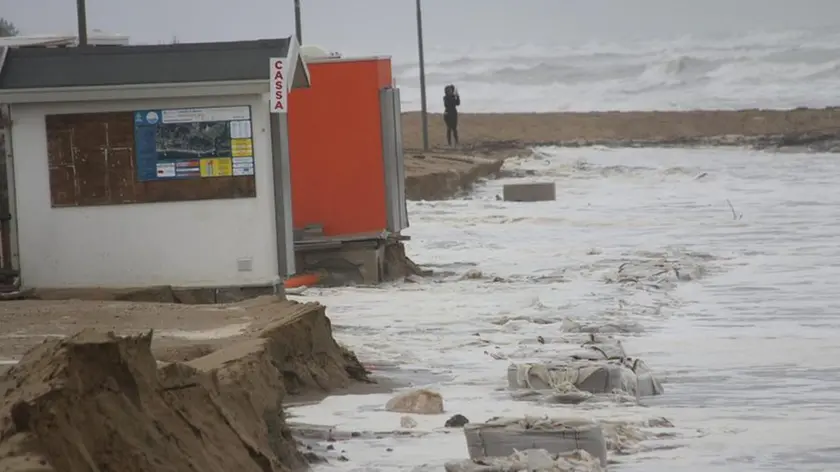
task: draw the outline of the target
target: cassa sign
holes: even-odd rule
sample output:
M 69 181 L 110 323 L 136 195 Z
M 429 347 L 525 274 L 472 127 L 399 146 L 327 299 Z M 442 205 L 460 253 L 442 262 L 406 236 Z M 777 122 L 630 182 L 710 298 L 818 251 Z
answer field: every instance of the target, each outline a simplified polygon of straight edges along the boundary
M 285 58 L 270 58 L 270 65 L 271 82 L 270 91 L 270 113 L 287 113 L 287 94 L 286 75 L 287 71 Z

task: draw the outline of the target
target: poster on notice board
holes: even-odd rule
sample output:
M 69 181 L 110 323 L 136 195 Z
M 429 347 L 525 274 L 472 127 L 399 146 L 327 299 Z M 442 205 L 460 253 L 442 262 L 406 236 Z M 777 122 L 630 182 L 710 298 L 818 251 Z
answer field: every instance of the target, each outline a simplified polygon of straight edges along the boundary
M 134 111 L 136 169 L 138 181 L 205 178 L 254 175 L 253 136 L 250 106 L 149 110 Z

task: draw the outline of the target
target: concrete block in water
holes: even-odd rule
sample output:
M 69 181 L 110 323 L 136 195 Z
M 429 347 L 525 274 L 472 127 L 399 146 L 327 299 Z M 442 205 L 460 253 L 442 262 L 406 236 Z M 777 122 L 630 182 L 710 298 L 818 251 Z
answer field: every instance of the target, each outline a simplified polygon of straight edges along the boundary
M 602 466 L 606 466 L 607 452 L 606 443 L 601 426 L 591 420 L 558 418 L 494 418 L 483 424 L 467 424 L 464 428 L 470 459 L 508 456 L 518 451 L 533 449 L 542 449 L 551 454 L 560 454 L 571 453 L 577 450 L 583 450 L 599 460 Z
M 528 202 L 547 201 L 552 201 L 556 200 L 556 188 L 554 182 L 538 182 L 536 183 L 508 184 L 503 186 L 503 199 L 506 201 Z

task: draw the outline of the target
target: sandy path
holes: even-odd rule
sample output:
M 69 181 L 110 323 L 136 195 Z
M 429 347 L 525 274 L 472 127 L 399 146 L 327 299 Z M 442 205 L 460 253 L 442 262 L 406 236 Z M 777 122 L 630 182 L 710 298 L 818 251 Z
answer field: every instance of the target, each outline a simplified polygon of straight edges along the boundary
M 657 112 L 534 113 L 464 114 L 460 116 L 461 145 L 469 146 L 487 142 L 518 141 L 528 144 L 583 140 L 628 140 L 667 139 L 732 135 L 744 135 L 748 136 L 840 130 L 840 108 L 820 109 L 717 111 Z M 422 149 L 421 121 L 419 112 L 403 113 L 402 125 L 404 146 L 410 149 Z M 441 115 L 431 114 L 429 118 L 430 146 L 445 147 L 445 130 Z
M 199 305 L 70 300 L 56 301 L 25 300 L 0 302 L 0 359 L 19 359 L 25 351 L 47 339 L 68 336 L 85 329 L 112 331 L 119 335 L 136 334 L 154 329 L 154 346 L 159 353 L 166 353 L 170 357 L 178 357 L 179 352 L 191 352 L 190 347 L 196 346 L 195 354 L 199 354 L 213 347 L 220 347 L 253 336 L 293 307 L 293 302 L 276 300 L 272 297 L 262 297 L 239 303 L 220 305 Z

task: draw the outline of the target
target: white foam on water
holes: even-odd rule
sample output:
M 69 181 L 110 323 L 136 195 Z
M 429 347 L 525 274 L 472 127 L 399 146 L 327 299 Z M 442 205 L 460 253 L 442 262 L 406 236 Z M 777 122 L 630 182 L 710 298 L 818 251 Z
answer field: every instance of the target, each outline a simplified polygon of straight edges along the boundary
M 355 350 L 366 364 L 400 365 L 402 375 L 443 393 L 447 414 L 428 417 L 413 414 L 425 436 L 350 441 L 339 444 L 350 462 L 333 464 L 328 469 L 378 471 L 441 470 L 444 461 L 468 457 L 461 431 L 446 434 L 442 427 L 449 415 L 461 413 L 476 423 L 498 415 L 567 415 L 638 420 L 663 416 L 674 422 L 673 437 L 646 441 L 647 451 L 619 457 L 615 471 L 652 471 L 835 470 L 840 458 L 834 425 L 840 421 L 840 363 L 837 287 L 840 276 L 840 187 L 836 183 L 840 162 L 832 155 L 769 154 L 744 150 L 616 149 L 546 149 L 531 158 L 508 163 L 507 168 L 534 170 L 537 175 L 489 182 L 466 200 L 411 203 L 410 255 L 419 263 L 454 272 L 442 280 L 374 288 L 310 289 L 307 294 L 326 305 L 338 339 Z M 516 401 L 505 389 L 507 363 L 551 359 L 564 348 L 561 321 L 568 317 L 588 324 L 639 324 L 643 332 L 620 336 L 629 354 L 640 356 L 664 381 L 665 395 L 642 401 L 644 406 L 599 403 L 583 408 Z M 297 422 L 337 425 L 345 430 L 399 430 L 400 414 L 383 412 L 388 395 L 333 397 L 321 404 L 294 409 Z M 556 202 L 520 203 L 496 201 L 503 184 L 515 180 L 556 181 Z M 646 267 L 663 258 L 684 268 L 682 278 L 651 274 Z M 641 282 L 610 283 L 623 263 Z
M 442 100 L 434 98 L 449 83 L 457 84 L 463 99 L 462 110 L 469 112 L 531 112 L 621 110 L 667 110 L 820 107 L 837 105 L 836 89 L 840 86 L 840 36 L 837 29 L 807 29 L 772 32 L 745 32 L 727 37 L 688 37 L 665 39 L 646 38 L 618 42 L 594 41 L 584 44 L 570 44 L 562 41 L 542 42 L 529 41 L 530 34 L 524 33 L 520 42 L 506 38 L 502 44 L 490 45 L 479 42 L 474 47 L 462 43 L 428 51 L 426 58 L 426 77 L 431 96 L 429 110 L 442 112 Z M 415 56 L 406 54 L 395 65 L 395 78 L 402 91 L 403 110 L 420 110 L 419 71 Z
M 187 330 L 163 330 L 156 332 L 156 337 L 175 338 L 190 340 L 208 340 L 221 339 L 238 336 L 244 333 L 250 325 L 250 323 L 241 323 L 239 324 L 232 324 L 217 328 L 205 330 L 185 331 Z

